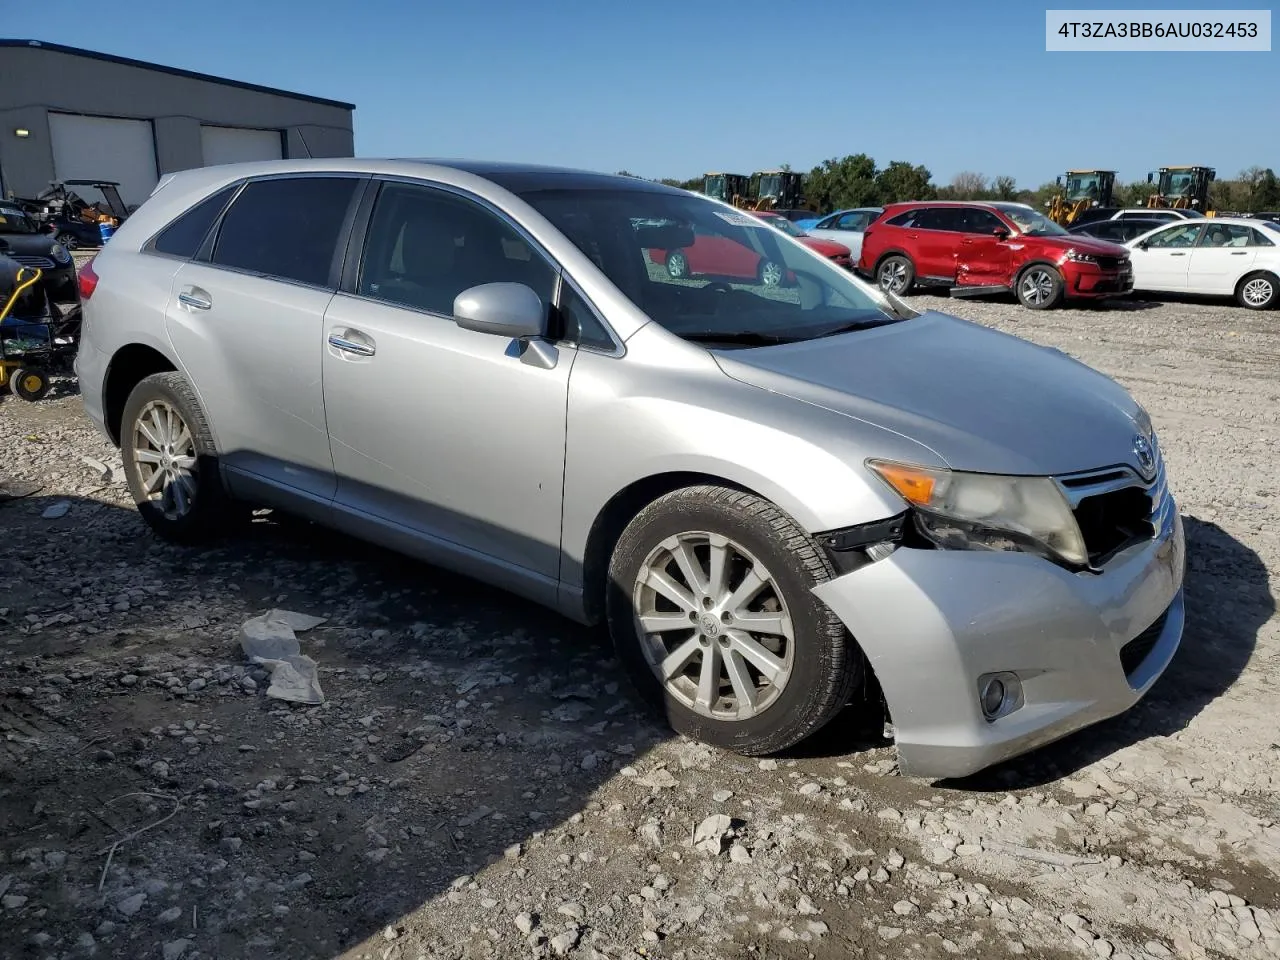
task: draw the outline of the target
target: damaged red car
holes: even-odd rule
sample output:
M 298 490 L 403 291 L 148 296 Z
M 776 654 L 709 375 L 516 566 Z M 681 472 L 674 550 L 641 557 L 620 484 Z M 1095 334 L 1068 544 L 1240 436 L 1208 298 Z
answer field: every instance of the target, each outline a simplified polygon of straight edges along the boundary
M 1028 205 L 1008 202 L 914 202 L 887 205 L 884 212 L 865 232 L 857 270 L 891 293 L 903 296 L 917 288 L 942 288 L 957 296 L 1013 292 L 1026 308 L 1050 309 L 1070 299 L 1098 299 L 1126 295 L 1133 290 L 1133 274 L 1127 249 L 1118 245 L 1071 233 Z

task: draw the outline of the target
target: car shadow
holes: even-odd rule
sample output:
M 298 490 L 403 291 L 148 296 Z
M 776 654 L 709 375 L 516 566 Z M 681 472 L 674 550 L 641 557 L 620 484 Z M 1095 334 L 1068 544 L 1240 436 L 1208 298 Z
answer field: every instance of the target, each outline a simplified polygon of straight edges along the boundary
M 1256 648 L 1258 633 L 1276 612 L 1276 599 L 1270 591 L 1267 567 L 1258 554 L 1213 523 L 1184 516 L 1187 540 L 1186 619 L 1182 644 L 1168 668 L 1144 698 L 1126 712 L 1027 754 L 963 779 L 937 782 L 937 786 L 969 791 L 982 791 L 1036 788 L 1071 775 L 1121 749 L 1149 739 L 1168 737 L 1184 729 L 1211 703 L 1226 692 L 1242 673 Z
M 261 512 L 247 528 L 199 550 L 166 544 L 149 535 L 135 510 L 80 497 L 37 495 L 0 502 L 0 596 L 0 718 L 21 733 L 13 763 L 0 741 L 0 862 L 9 862 L 38 837 L 43 848 L 71 853 L 58 883 L 103 891 L 63 921 L 87 924 L 102 896 L 114 903 L 149 882 L 154 907 L 200 908 L 195 945 L 205 955 L 284 958 L 338 955 L 384 930 L 585 810 L 599 786 L 672 734 L 632 692 L 601 631 L 580 627 L 532 603 L 302 520 Z M 277 607 L 329 618 L 300 637 L 302 651 L 316 660 L 327 702 L 320 706 L 289 704 L 265 696 L 268 678 L 246 661 L 237 639 L 243 621 Z M 95 851 L 112 844 L 112 822 L 123 834 L 163 815 L 177 801 L 183 814 L 129 842 L 106 869 Z M 99 935 L 99 956 L 131 956 L 123 934 Z M 276 893 L 245 901 L 243 891 L 265 883 Z

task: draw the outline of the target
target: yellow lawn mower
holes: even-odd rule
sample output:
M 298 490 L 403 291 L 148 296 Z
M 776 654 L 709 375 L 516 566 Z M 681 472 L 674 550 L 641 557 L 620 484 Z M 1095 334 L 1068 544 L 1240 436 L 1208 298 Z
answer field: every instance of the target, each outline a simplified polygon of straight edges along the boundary
M 0 388 L 7 387 L 14 396 L 33 402 L 43 399 L 51 389 L 53 376 L 70 372 L 79 343 L 81 321 L 79 304 L 64 313 L 49 297 L 41 269 L 22 265 L 0 254 Z

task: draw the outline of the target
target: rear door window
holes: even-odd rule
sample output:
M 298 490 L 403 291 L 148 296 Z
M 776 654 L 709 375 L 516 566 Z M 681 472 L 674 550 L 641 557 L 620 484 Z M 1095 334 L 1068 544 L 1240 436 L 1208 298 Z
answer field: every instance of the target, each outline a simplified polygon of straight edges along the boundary
M 237 197 L 223 218 L 210 260 L 214 264 L 273 278 L 289 280 L 314 286 L 329 286 L 349 207 L 362 180 L 354 177 L 310 176 L 251 181 Z

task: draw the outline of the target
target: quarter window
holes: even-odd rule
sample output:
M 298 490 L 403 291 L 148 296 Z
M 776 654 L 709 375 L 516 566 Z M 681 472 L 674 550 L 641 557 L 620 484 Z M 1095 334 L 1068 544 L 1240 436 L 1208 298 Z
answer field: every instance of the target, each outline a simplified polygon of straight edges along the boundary
M 583 297 L 565 281 L 561 286 L 559 308 L 562 336 L 567 340 L 586 346 L 606 350 L 613 350 L 615 346 L 614 342 L 592 308 L 587 303 Z
M 152 245 L 156 252 L 186 259 L 195 258 L 209 231 L 234 193 L 239 188 L 239 184 L 235 184 L 203 200 L 181 215 L 157 235 Z
M 291 177 L 250 182 L 238 196 L 223 219 L 211 259 L 212 263 L 258 274 L 318 286 L 328 286 L 342 228 L 359 179 L 337 177 Z
M 531 248 L 512 226 L 478 204 L 442 191 L 416 185 L 384 183 L 374 206 L 357 284 L 357 294 L 452 317 L 454 300 L 464 289 L 490 282 L 520 282 L 530 287 L 549 306 L 554 292 L 556 273 L 539 252 Z

